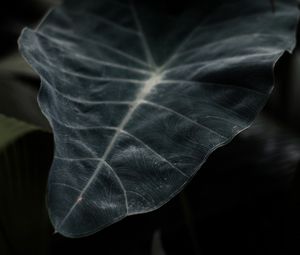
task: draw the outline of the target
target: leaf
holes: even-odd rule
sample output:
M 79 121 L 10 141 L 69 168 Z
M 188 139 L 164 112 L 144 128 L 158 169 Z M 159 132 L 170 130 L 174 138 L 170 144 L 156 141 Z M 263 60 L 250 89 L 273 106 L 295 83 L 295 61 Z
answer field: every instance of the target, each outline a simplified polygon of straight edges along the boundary
M 0 115 L 0 202 L 1 206 L 0 217 L 0 250 L 1 254 L 47 254 L 48 244 L 51 234 L 51 228 L 44 201 L 47 177 L 52 157 L 52 137 L 49 132 L 46 132 L 39 128 L 18 120 Z
M 295 44 L 295 33 L 298 11 L 290 1 L 278 1 L 275 14 L 271 10 L 269 1 L 215 1 L 195 3 L 187 1 L 188 8 L 152 1 L 66 1 L 64 5 L 52 10 L 36 30 L 24 29 L 19 42 L 21 52 L 42 78 L 42 86 L 39 96 L 40 104 L 54 131 L 56 150 L 49 181 L 48 202 L 50 217 L 57 232 L 69 237 L 77 237 L 89 235 L 129 215 L 148 212 L 158 208 L 177 194 L 191 178 L 215 149 L 227 143 L 237 134 L 249 126 L 266 101 L 272 89 L 273 75 L 273 66 L 285 50 L 291 51 Z
M 38 107 L 37 98 L 36 100 L 39 84 L 39 80 L 27 64 L 18 53 L 0 61 L 0 114 L 30 123 L 50 130 L 48 123 Z
M 30 125 L 24 122 L 18 121 L 12 118 L 8 118 L 3 115 L 0 114 L 0 151 L 4 150 L 7 146 L 14 142 L 21 137 L 31 132 L 38 130 L 38 128 L 32 125 Z

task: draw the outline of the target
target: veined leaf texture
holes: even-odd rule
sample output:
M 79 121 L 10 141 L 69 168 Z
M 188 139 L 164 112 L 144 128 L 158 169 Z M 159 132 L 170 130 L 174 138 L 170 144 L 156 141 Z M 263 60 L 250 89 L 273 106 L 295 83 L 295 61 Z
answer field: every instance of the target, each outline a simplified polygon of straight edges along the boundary
M 56 149 L 48 184 L 48 203 L 50 218 L 57 232 L 69 237 L 77 237 L 89 235 L 129 215 L 148 212 L 160 207 L 178 193 L 199 169 L 209 155 L 217 148 L 227 143 L 236 135 L 249 126 L 264 105 L 272 89 L 274 64 L 286 49 L 291 52 L 295 44 L 295 33 L 298 16 L 296 5 L 293 1 L 281 0 L 276 1 L 276 12 L 272 12 L 270 1 L 237 0 L 221 1 L 197 1 L 174 11 L 162 1 L 158 1 L 71 0 L 52 10 L 35 30 L 25 29 L 20 38 L 20 49 L 25 58 L 40 75 L 42 82 L 39 98 L 40 107 L 53 128 Z

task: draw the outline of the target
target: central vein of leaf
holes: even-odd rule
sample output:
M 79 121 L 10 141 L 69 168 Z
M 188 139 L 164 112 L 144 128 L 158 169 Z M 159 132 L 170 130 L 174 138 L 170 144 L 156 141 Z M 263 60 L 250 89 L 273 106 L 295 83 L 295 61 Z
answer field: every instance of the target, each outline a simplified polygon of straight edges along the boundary
M 137 97 L 136 101 L 143 100 L 149 93 L 152 89 L 154 87 L 162 81 L 162 75 L 158 73 L 159 74 L 154 73 L 148 80 L 146 80 L 145 84 L 141 90 L 140 91 Z
M 58 226 L 56 226 L 57 229 L 61 228 L 67 219 L 71 214 L 76 207 L 83 199 L 84 194 L 92 183 L 97 177 L 98 174 L 105 163 L 115 144 L 119 136 L 122 132 L 125 127 L 140 104 L 147 96 L 156 85 L 160 83 L 162 79 L 162 75 L 159 73 L 155 73 L 150 76 L 150 78 L 144 82 L 144 86 L 142 86 L 135 99 L 132 103 L 129 110 L 122 120 L 120 124 L 116 129 L 115 133 L 107 147 L 93 174 L 80 193 L 77 199 L 66 215 Z M 118 179 L 123 191 L 124 191 L 125 204 L 128 211 L 128 206 L 126 192 L 121 181 Z

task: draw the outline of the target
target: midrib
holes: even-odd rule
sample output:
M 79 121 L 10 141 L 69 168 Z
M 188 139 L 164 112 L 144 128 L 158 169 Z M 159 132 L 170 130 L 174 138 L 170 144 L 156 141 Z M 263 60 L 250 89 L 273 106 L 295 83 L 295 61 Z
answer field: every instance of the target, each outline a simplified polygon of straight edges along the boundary
M 165 68 L 157 68 L 154 60 L 149 46 L 144 33 L 136 11 L 132 1 L 131 3 L 131 11 L 141 38 L 142 45 L 144 49 L 147 59 L 149 66 L 156 70 L 150 75 L 149 79 L 144 82 L 144 86 L 139 90 L 135 99 L 132 103 L 129 110 L 122 120 L 120 124 L 116 129 L 115 133 L 107 147 L 93 174 L 89 179 L 89 180 L 82 190 L 77 199 L 66 215 L 61 222 L 57 227 L 58 230 L 63 224 L 66 220 L 71 214 L 76 207 L 83 199 L 84 194 L 97 176 L 106 160 L 111 152 L 118 138 L 136 110 L 141 103 L 147 96 L 156 85 L 159 84 L 162 79 L 162 70 Z M 120 179 L 118 178 L 120 182 L 120 185 L 124 193 L 126 209 L 128 213 L 128 206 L 126 192 Z M 118 177 L 116 173 L 114 174 Z
M 108 157 L 112 150 L 118 138 L 136 110 L 141 103 L 147 96 L 157 84 L 159 84 L 162 79 L 161 74 L 153 73 L 148 80 L 145 81 L 144 84 L 138 93 L 135 99 L 132 103 L 129 110 L 122 120 L 120 124 L 116 129 L 116 131 L 110 142 L 107 147 L 93 174 L 89 179 L 89 180 L 80 193 L 77 199 L 66 215 L 61 222 L 57 227 L 58 230 L 64 223 L 71 214 L 78 204 L 83 200 L 83 196 L 98 174 L 101 170 L 105 161 Z M 125 188 L 122 187 L 124 194 L 125 198 L 126 208 L 128 211 L 128 207 Z

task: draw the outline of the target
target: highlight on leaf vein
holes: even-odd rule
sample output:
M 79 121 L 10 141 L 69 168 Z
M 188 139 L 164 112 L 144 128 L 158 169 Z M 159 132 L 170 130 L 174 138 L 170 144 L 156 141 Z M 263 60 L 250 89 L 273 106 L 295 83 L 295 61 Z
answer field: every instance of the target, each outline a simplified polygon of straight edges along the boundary
M 166 1 L 86 0 L 66 0 L 63 4 L 50 11 L 36 29 L 24 29 L 19 40 L 19 48 L 24 57 L 41 78 L 41 86 L 38 99 L 42 111 L 51 125 L 55 142 L 55 154 L 48 182 L 47 204 L 51 221 L 56 231 L 67 237 L 79 237 L 92 234 L 130 215 L 149 212 L 159 208 L 180 192 L 196 173 L 214 150 L 228 143 L 239 133 L 249 127 L 266 102 L 273 88 L 273 67 L 285 51 L 291 52 L 295 45 L 295 35 L 298 13 L 295 3 L 291 0 L 276 0 L 276 12 L 270 12 L 270 1 L 239 0 L 219 1 L 192 1 L 187 7 L 174 9 L 166 8 Z

